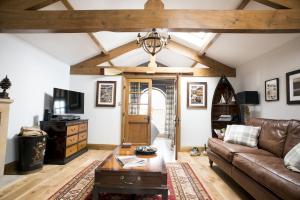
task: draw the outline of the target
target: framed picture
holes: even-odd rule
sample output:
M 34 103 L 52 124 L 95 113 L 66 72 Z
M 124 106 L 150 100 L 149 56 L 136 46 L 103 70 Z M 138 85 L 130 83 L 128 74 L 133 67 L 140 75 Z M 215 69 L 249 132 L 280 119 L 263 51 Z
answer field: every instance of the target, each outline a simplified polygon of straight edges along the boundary
M 265 81 L 265 101 L 278 101 L 279 99 L 279 78 L 274 78 L 276 79 L 273 79 Z
M 297 71 L 291 71 L 293 72 L 286 73 L 286 78 L 287 96 L 287 104 L 300 104 L 300 70 L 295 70 Z
M 96 101 L 96 107 L 115 107 L 116 103 L 116 81 L 97 81 Z
M 188 82 L 187 87 L 187 107 L 190 108 L 207 108 L 207 83 L 205 82 Z

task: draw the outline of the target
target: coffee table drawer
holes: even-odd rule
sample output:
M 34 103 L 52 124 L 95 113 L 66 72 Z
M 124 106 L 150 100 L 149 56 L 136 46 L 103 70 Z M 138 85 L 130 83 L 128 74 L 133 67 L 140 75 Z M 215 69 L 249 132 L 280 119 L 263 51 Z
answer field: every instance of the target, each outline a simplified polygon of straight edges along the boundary
M 168 175 L 164 174 L 153 176 L 134 175 L 118 174 L 111 174 L 110 172 L 110 175 L 104 172 L 105 173 L 96 173 L 95 182 L 96 183 L 100 185 L 107 185 L 116 186 L 116 185 L 120 186 L 124 186 L 131 187 L 129 186 L 136 187 L 156 187 L 164 185 L 167 185 L 167 176 Z

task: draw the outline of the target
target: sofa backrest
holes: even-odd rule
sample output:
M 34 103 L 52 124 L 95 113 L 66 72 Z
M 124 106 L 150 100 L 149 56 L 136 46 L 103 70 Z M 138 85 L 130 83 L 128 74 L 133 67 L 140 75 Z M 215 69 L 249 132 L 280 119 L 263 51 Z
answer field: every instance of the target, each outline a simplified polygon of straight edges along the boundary
M 246 123 L 253 126 L 261 126 L 261 131 L 258 142 L 258 147 L 262 149 L 266 150 L 274 154 L 279 157 L 283 157 L 283 154 L 285 146 L 289 124 L 290 121 L 286 120 L 279 120 L 265 119 L 258 118 L 254 119 L 251 119 L 249 123 Z
M 284 148 L 283 155 L 284 156 L 296 145 L 299 143 L 300 143 L 300 121 L 298 120 L 291 120 L 289 124 L 287 137 L 286 140 Z
M 262 126 L 266 120 L 261 118 L 252 118 L 245 124 L 247 125 L 259 127 L 263 127 Z

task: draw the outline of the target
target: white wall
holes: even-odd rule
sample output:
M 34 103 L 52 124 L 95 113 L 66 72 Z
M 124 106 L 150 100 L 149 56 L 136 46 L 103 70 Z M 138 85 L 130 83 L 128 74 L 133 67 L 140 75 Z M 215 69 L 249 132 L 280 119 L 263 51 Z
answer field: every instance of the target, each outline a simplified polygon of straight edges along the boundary
M 12 35 L 4 34 L 0 34 L 0 80 L 7 74 L 12 83 L 12 86 L 8 91 L 14 102 L 11 106 L 11 110 L 9 119 L 8 140 L 6 155 L 6 163 L 16 160 L 16 151 L 15 135 L 19 133 L 20 128 L 23 126 L 32 126 L 34 121 L 43 120 L 43 112 L 44 108 L 45 94 L 53 95 L 53 87 L 65 88 L 68 89 L 69 85 L 69 66 L 43 52 L 20 39 Z
M 217 85 L 220 78 L 210 77 L 212 78 L 200 77 L 182 77 L 181 80 L 181 147 L 200 146 L 204 146 L 207 142 L 208 138 L 211 137 L 211 109 L 213 96 Z M 199 109 L 187 108 L 187 82 L 207 82 L 207 109 Z M 236 78 L 230 78 L 229 80 L 234 88 L 236 84 Z
M 250 62 L 238 67 L 237 71 L 238 87 L 238 91 L 255 90 L 259 92 L 260 96 L 260 104 L 254 108 L 254 116 L 259 117 L 279 119 L 300 119 L 300 105 L 287 105 L 286 94 L 286 73 L 295 70 L 300 69 L 300 37 L 296 38 L 296 39 L 289 42 L 280 47 L 269 52 Z M 264 85 L 266 80 L 272 79 L 274 78 L 279 78 L 280 88 L 280 100 L 275 102 L 265 102 L 265 96 Z
M 85 93 L 85 114 L 81 117 L 89 120 L 89 131 L 88 144 L 120 144 L 121 134 L 121 115 L 122 109 L 120 104 L 122 97 L 122 76 L 111 76 L 113 77 L 105 76 L 92 76 L 76 75 L 72 75 L 70 79 L 70 89 L 73 90 Z M 96 81 L 117 81 L 116 102 L 116 107 L 96 107 Z
M 85 93 L 85 114 L 81 117 L 84 118 L 89 119 L 89 135 L 88 144 L 120 144 L 121 132 L 121 115 L 122 109 L 121 105 L 122 97 L 122 76 L 113 76 L 109 77 L 105 76 L 90 76 L 72 75 L 70 79 L 70 89 L 73 90 L 83 92 Z M 211 104 L 215 88 L 220 78 L 206 78 L 186 77 L 182 77 L 181 84 L 181 144 L 182 147 L 189 146 L 202 146 L 206 143 L 208 138 L 211 137 Z M 208 105 L 207 109 L 187 109 L 187 81 L 196 81 L 207 82 L 208 86 Z M 100 107 L 95 107 L 96 91 L 96 82 L 99 81 L 117 81 L 116 107 L 112 108 Z M 230 82 L 235 86 L 235 79 L 230 79 Z

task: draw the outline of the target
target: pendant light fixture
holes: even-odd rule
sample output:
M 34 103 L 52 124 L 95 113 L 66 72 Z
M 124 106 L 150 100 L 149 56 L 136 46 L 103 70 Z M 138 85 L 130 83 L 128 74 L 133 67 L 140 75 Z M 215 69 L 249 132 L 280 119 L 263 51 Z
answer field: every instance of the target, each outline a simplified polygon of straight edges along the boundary
M 156 29 L 154 27 L 151 32 L 148 32 L 143 38 L 139 32 L 137 38 L 137 43 L 140 47 L 141 45 L 145 51 L 153 56 L 163 49 L 162 48 L 166 46 L 171 38 L 169 34 L 165 37 L 158 33 Z

